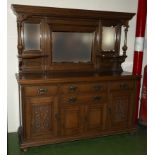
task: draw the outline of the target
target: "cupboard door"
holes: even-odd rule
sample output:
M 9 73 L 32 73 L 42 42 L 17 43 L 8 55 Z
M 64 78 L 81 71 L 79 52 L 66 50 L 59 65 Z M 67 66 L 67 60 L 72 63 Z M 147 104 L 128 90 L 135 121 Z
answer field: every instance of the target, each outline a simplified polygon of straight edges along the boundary
M 133 105 L 134 102 L 133 97 L 133 93 L 130 91 L 122 91 L 118 92 L 112 92 L 111 95 L 111 108 L 109 109 L 110 111 L 111 125 L 111 129 L 121 129 L 129 127 L 129 125 L 131 125 L 133 121 L 133 108 L 134 110 Z
M 21 36 L 22 48 L 22 53 L 18 56 L 26 59 L 22 59 L 22 63 L 19 64 L 22 66 L 20 66 L 23 72 L 33 72 L 31 73 L 38 72 L 42 72 L 42 70 L 44 70 L 45 63 L 45 59 L 44 55 L 46 55 L 45 51 L 44 35 L 44 21 L 39 18 L 35 18 L 35 19 L 30 17 L 22 22 Z
M 64 136 L 70 136 L 77 135 L 81 133 L 83 129 L 83 106 L 81 105 L 79 105 L 75 103 L 76 104 L 61 107 L 61 134 Z
M 106 104 L 98 103 L 94 104 L 96 103 L 91 103 L 93 104 L 88 105 L 86 109 L 87 109 L 86 112 L 86 131 L 89 132 L 98 132 L 104 130 L 106 127 Z
M 53 136 L 56 131 L 55 132 L 56 125 L 54 115 L 54 99 L 50 97 L 45 97 L 39 98 L 33 97 L 31 98 L 26 98 L 26 102 L 25 106 L 26 112 L 25 110 L 26 122 L 26 139 L 38 137 L 43 137 Z
M 24 26 L 24 30 L 23 28 L 24 32 L 23 38 L 24 42 L 24 49 L 25 51 L 36 50 L 40 50 L 40 40 L 41 36 L 40 23 L 26 23 L 25 21 Z

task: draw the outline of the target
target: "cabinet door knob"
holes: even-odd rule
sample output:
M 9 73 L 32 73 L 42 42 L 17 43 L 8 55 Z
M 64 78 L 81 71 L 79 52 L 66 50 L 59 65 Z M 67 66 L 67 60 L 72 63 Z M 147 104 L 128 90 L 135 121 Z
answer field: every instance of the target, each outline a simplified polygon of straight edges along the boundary
M 70 85 L 68 89 L 69 89 L 69 92 L 73 92 L 76 91 L 77 87 L 76 85 Z
M 46 88 L 38 88 L 38 95 L 45 95 L 47 93 L 48 89 Z
M 75 97 L 71 97 L 68 99 L 68 103 L 75 103 L 77 100 L 77 98 Z
M 94 96 L 93 99 L 95 102 L 100 101 L 102 97 L 100 96 Z
M 96 91 L 100 91 L 102 88 L 102 86 L 97 84 L 93 86 L 94 90 Z
M 126 83 L 122 83 L 121 85 L 120 83 L 120 88 L 123 89 L 128 89 L 128 85 Z

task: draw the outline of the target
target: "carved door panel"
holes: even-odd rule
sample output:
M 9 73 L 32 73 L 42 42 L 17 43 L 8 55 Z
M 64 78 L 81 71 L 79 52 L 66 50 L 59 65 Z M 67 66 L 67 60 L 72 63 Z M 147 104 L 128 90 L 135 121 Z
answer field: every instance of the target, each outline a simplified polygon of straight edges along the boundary
M 38 98 L 33 97 L 31 98 L 26 98 L 26 118 L 26 138 L 28 139 L 31 137 L 40 137 L 44 136 L 45 137 L 52 136 L 56 133 L 55 128 L 56 130 L 56 125 L 54 115 L 54 99 L 50 97 L 46 97 Z
M 122 92 L 123 91 L 119 92 L 112 92 L 111 95 L 111 108 L 109 109 L 110 113 L 111 123 L 111 129 L 120 129 L 130 127 L 128 126 L 132 123 L 133 119 L 132 121 L 133 113 L 133 105 L 134 101 L 133 99 L 133 95 L 131 91 L 126 91 Z
M 83 106 L 81 105 L 79 105 L 75 103 L 75 104 L 67 106 L 65 106 L 61 107 L 61 134 L 64 136 L 72 136 L 77 135 L 81 133 L 82 133 L 83 127 Z
M 86 109 L 87 109 L 86 112 L 86 131 L 89 132 L 98 132 L 104 130 L 106 127 L 106 104 L 100 103 L 93 103 L 89 105 L 88 105 Z

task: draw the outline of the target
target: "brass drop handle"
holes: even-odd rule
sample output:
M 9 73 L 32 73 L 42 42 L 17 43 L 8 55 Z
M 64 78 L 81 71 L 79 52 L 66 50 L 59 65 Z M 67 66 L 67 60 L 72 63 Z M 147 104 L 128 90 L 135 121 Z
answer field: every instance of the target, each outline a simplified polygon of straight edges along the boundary
M 102 97 L 100 96 L 94 96 L 93 99 L 95 102 L 100 101 Z
M 102 88 L 102 86 L 97 84 L 98 85 L 94 85 L 94 90 L 96 91 L 100 91 Z
M 76 91 L 77 87 L 76 85 L 70 85 L 68 89 L 69 89 L 70 92 L 72 92 Z
M 121 85 L 120 83 L 120 88 L 123 89 L 128 89 L 128 85 L 126 83 L 122 83 Z
M 77 100 L 77 98 L 75 97 L 71 97 L 67 100 L 69 101 L 67 102 L 71 104 L 76 102 Z
M 46 88 L 38 88 L 38 95 L 45 95 L 47 93 L 48 89 Z

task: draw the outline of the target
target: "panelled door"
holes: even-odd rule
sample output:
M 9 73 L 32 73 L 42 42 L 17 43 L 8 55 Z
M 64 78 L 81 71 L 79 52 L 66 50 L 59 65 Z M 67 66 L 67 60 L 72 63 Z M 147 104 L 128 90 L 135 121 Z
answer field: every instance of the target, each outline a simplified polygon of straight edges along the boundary
M 103 131 L 106 127 L 106 108 L 105 95 L 100 94 L 98 95 L 93 96 L 93 93 L 92 96 L 88 95 L 78 96 L 71 96 L 63 98 L 62 99 L 60 111 L 61 120 L 60 118 L 62 135 L 67 136 L 72 136 L 82 134 L 95 133 L 99 131 Z
M 26 116 L 25 120 L 26 130 L 25 135 L 26 139 L 33 138 L 45 137 L 54 136 L 56 133 L 56 122 L 54 114 L 55 114 L 54 109 L 54 98 L 52 97 L 28 97 L 30 98 L 26 98 L 25 110 Z
M 132 91 L 114 91 L 116 92 L 111 92 L 111 97 L 110 95 L 111 101 L 111 106 L 109 110 L 110 111 L 109 116 L 110 114 L 111 125 L 111 129 L 121 129 L 129 127 L 133 121 L 133 107 L 134 102 L 133 95 Z
M 84 111 L 83 113 L 84 108 L 80 102 L 77 98 L 72 96 L 73 97 L 63 98 L 61 105 L 60 111 L 60 115 L 61 119 L 60 118 L 61 126 L 61 134 L 64 136 L 72 136 L 77 135 L 82 133 L 83 129 L 83 119 Z
M 86 104 L 85 119 L 86 117 L 85 121 L 86 131 L 88 133 L 92 133 L 92 134 L 97 132 L 97 133 L 102 131 L 105 130 L 106 126 L 106 117 L 107 113 L 106 115 L 107 109 L 106 111 L 107 103 L 107 98 L 106 93 L 102 93 L 104 92 L 100 93 L 95 93 L 90 96 L 89 95 L 89 99 L 87 103 Z

